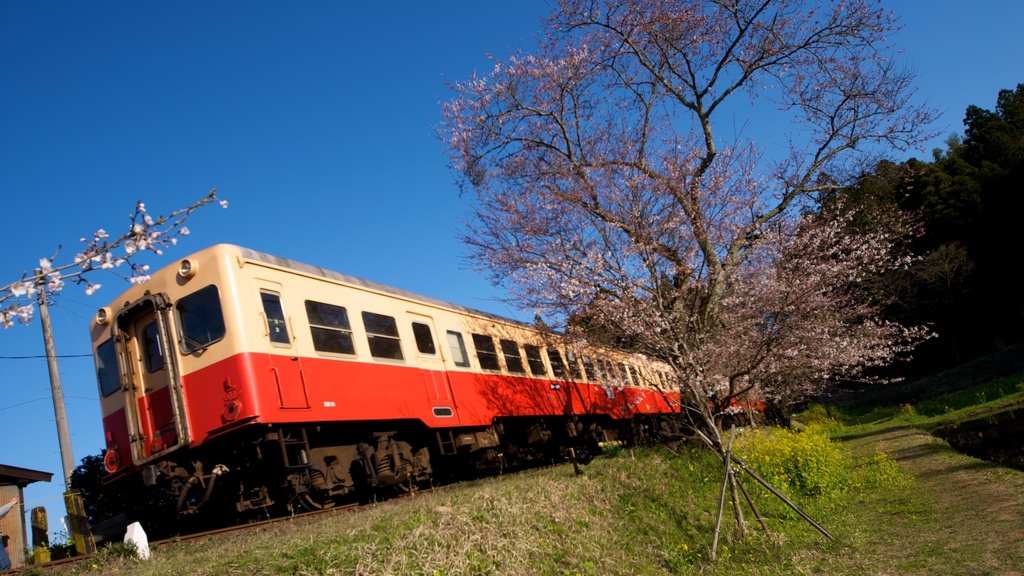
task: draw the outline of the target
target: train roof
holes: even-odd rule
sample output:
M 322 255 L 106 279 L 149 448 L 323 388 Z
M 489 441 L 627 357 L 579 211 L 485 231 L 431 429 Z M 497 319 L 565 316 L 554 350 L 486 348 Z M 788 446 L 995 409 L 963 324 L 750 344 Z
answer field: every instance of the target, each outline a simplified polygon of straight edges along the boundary
M 443 308 L 447 308 L 468 314 L 529 328 L 537 329 L 536 325 L 520 321 L 506 317 L 408 291 L 365 279 L 337 272 L 320 267 L 276 256 L 241 246 L 235 246 L 244 258 L 314 276 L 322 277 L 347 284 L 386 294 Z

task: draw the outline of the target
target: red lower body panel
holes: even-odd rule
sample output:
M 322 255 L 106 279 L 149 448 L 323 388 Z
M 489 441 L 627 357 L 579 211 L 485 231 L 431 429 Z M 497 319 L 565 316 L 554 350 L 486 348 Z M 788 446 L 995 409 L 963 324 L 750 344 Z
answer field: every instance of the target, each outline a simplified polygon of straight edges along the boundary
M 430 371 L 407 365 L 249 353 L 240 354 L 183 376 L 184 405 L 193 447 L 218 434 L 248 422 L 284 424 L 289 423 L 345 421 L 418 420 L 433 428 L 489 426 L 495 417 L 603 415 L 616 419 L 647 413 L 677 412 L 678 393 L 669 395 L 653 390 L 511 376 L 500 374 Z M 131 462 L 123 410 L 103 418 L 109 447 L 116 444 L 123 463 Z M 153 395 L 139 409 L 144 418 L 161 418 L 170 405 L 169 396 Z M 159 451 L 178 440 L 172 431 L 160 430 L 147 440 L 148 452 Z M 153 431 L 155 423 L 142 423 Z

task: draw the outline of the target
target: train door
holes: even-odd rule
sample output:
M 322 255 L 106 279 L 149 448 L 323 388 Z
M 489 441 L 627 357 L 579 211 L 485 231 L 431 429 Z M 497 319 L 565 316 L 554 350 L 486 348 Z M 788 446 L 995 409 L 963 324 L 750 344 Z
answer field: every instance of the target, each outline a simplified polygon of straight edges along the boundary
M 437 341 L 437 334 L 432 317 L 413 313 L 408 313 L 412 320 L 412 328 L 416 343 L 417 359 L 429 401 L 432 405 L 434 415 L 438 417 L 457 417 L 442 350 Z
M 122 385 L 133 462 L 138 465 L 180 446 L 187 441 L 187 428 L 182 416 L 183 400 L 177 367 L 177 355 L 170 345 L 168 315 L 169 305 L 160 295 L 147 295 L 118 313 L 114 332 Z
M 291 332 L 282 297 L 281 285 L 267 281 L 256 281 L 261 303 L 260 313 L 263 322 L 265 342 L 267 349 L 267 369 L 271 373 L 281 409 L 309 409 L 308 396 L 301 359 L 294 346 L 294 336 Z

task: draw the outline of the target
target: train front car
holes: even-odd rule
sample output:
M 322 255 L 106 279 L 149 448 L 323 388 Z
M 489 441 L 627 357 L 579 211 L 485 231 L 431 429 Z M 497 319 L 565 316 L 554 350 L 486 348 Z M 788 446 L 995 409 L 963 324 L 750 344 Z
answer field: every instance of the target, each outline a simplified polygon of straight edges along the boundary
M 225 433 L 246 423 L 236 398 L 228 388 L 245 379 L 245 355 L 241 353 L 244 340 L 232 291 L 233 248 L 219 245 L 191 256 L 153 274 L 147 283 L 133 286 L 111 304 L 99 310 L 91 324 L 91 335 L 96 365 L 106 446 L 103 462 L 108 475 L 104 480 L 109 486 L 123 486 L 134 493 L 140 476 L 147 485 L 161 484 L 175 493 L 178 512 L 189 512 L 203 502 L 203 494 L 196 495 L 195 484 L 210 488 L 227 469 L 222 465 L 204 471 L 201 460 L 188 469 L 178 462 L 192 464 L 192 450 L 214 434 Z M 203 374 L 214 374 L 221 385 L 219 391 L 199 389 L 192 384 Z
M 232 514 L 298 505 L 311 510 L 330 507 L 345 500 L 422 485 L 443 472 L 452 477 L 557 458 L 576 450 L 595 450 L 602 441 L 633 438 L 671 423 L 665 416 L 678 411 L 678 395 L 665 391 L 664 365 L 611 350 L 570 345 L 560 336 L 496 316 L 236 246 L 217 245 L 190 256 L 131 289 L 99 312 L 91 325 L 107 450 L 104 458 L 108 486 L 143 483 L 161 487 L 179 516 L 213 508 Z

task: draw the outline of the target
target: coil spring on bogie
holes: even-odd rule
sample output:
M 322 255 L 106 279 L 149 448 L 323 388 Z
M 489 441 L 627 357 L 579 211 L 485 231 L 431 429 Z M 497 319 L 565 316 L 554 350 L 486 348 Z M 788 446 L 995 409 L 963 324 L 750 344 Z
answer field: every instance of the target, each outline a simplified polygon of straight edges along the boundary
M 384 454 L 376 461 L 376 471 L 377 475 L 391 474 L 391 454 Z
M 326 478 L 322 472 L 316 469 L 309 469 L 309 481 L 311 489 L 325 489 L 327 486 Z

